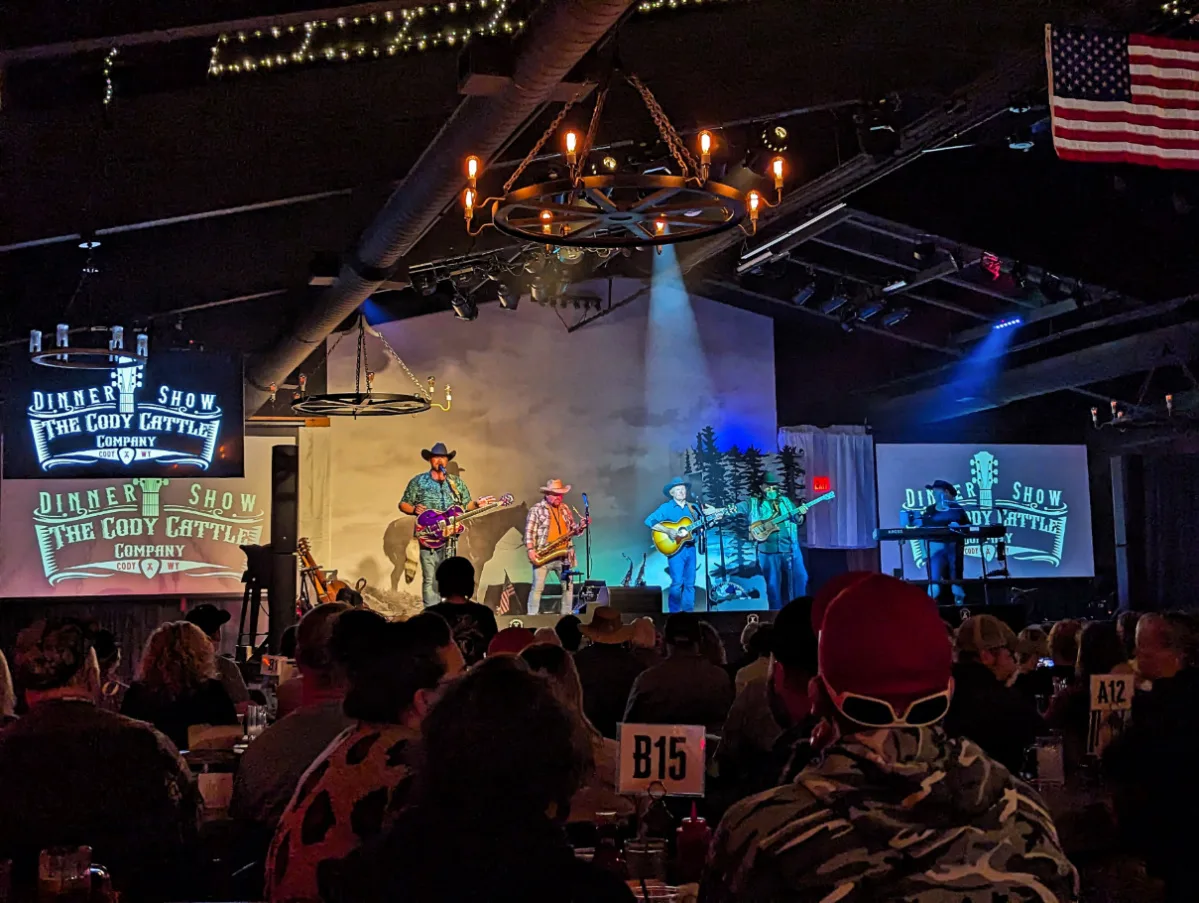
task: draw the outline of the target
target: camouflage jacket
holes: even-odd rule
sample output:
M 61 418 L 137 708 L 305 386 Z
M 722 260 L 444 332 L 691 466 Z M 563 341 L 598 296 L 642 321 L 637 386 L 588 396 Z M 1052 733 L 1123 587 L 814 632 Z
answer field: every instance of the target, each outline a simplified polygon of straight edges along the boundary
M 1078 875 L 1061 849 L 1052 819 L 1039 796 L 968 739 L 951 739 L 938 727 L 885 731 L 883 756 L 854 736 L 843 738 L 796 776 L 795 781 L 743 800 L 730 809 L 717 829 L 700 893 L 701 903 L 888 903 L 1018 903 L 1074 903 L 1078 898 Z

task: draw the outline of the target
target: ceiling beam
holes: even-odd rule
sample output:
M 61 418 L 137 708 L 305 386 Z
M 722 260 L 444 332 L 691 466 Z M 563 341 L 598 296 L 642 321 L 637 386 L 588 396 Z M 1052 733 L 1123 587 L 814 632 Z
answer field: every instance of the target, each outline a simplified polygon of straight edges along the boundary
M 990 316 L 952 302 L 905 290 L 899 294 L 914 301 L 961 315 L 989 324 L 994 320 Z M 844 272 L 844 271 L 792 255 L 790 259 L 794 264 L 859 284 L 877 288 L 878 284 L 871 280 Z
M 975 390 L 974 396 L 947 403 L 943 385 L 879 401 L 872 406 L 874 418 L 884 422 L 930 422 L 946 420 L 1000 407 L 1022 400 L 1143 372 L 1165 364 L 1183 362 L 1199 357 L 1199 322 L 1189 322 L 1127 337 L 1007 370 L 997 376 L 991 384 Z
M 839 317 L 767 294 L 751 290 L 737 284 L 717 279 L 706 279 L 697 288 L 697 293 L 703 294 L 706 289 L 738 295 L 747 299 L 820 318 L 835 323 L 841 323 Z M 854 321 L 854 330 L 881 336 L 916 347 L 940 353 L 952 358 L 961 358 L 961 351 L 931 343 L 893 331 L 873 326 L 868 323 Z

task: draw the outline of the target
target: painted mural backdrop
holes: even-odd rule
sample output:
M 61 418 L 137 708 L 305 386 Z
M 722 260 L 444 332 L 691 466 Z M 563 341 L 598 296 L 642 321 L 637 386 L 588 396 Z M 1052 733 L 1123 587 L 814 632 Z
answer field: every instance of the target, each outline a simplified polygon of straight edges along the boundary
M 539 487 L 555 476 L 574 486 L 565 502 L 583 512 L 587 492 L 592 520 L 591 576 L 618 585 L 634 561 L 634 578 L 646 553 L 645 581 L 649 586 L 665 584 L 664 559 L 652 549 L 643 518 L 663 501 L 662 485 L 707 455 L 696 439 L 707 426 L 723 453 L 739 450 L 724 466 L 725 494 L 738 482 L 759 482 L 776 434 L 772 323 L 767 318 L 675 291 L 637 301 L 569 335 L 555 310 L 525 302 L 514 312 L 486 305 L 475 322 L 459 322 L 449 312 L 376 326 L 420 379 L 432 375 L 455 390 L 452 410 L 409 417 L 334 420 L 327 455 L 329 513 L 329 562 L 345 579 L 367 578 L 367 592 L 382 608 L 403 611 L 418 605 L 419 577 L 409 582 L 412 521 L 396 508 L 407 481 L 426 467 L 419 453 L 439 440 L 458 453 L 451 465 L 475 496 L 513 493 L 515 506 L 474 522 L 459 549 L 477 565 L 481 595 L 508 576 L 518 585 L 531 579 L 522 536 L 528 506 L 540 501 Z M 412 382 L 371 343 L 370 361 L 378 391 L 403 392 Z M 343 341 L 328 360 L 330 392 L 353 383 L 354 347 Z M 617 281 L 615 297 L 630 294 L 639 286 Z M 725 567 L 736 571 L 740 559 L 726 559 Z M 760 607 L 761 601 L 748 599 L 744 607 Z

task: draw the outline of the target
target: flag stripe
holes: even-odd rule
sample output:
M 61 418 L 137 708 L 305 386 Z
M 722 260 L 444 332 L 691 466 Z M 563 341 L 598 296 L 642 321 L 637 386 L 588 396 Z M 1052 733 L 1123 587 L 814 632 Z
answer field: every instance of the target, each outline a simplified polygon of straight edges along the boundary
M 1199 42 L 1075 28 L 1047 28 L 1047 60 L 1050 78 L 1052 131 L 1055 149 L 1061 159 L 1103 162 L 1128 162 L 1167 168 L 1199 168 Z
M 1181 161 L 1188 160 L 1199 168 L 1199 156 L 1192 150 L 1184 150 L 1150 147 L 1137 143 L 1114 141 L 1099 141 L 1062 138 L 1057 143 L 1060 147 L 1080 151 L 1092 151 L 1098 153 L 1117 153 L 1141 155 L 1148 157 Z
M 1087 149 L 1078 149 L 1068 144 L 1059 144 L 1055 142 L 1055 148 L 1059 157 L 1065 160 L 1087 162 L 1114 163 L 1129 163 L 1153 166 L 1157 168 L 1199 170 L 1199 159 L 1192 155 L 1179 158 L 1165 157 L 1145 152 L 1123 151 L 1103 151 Z
M 1199 110 L 1176 109 L 1149 104 L 1097 102 L 1068 98 L 1054 98 L 1053 103 L 1053 112 L 1060 119 L 1080 120 L 1096 122 L 1131 122 L 1144 125 L 1161 125 L 1167 127 L 1177 127 L 1185 121 L 1199 127 Z
M 1175 130 L 1136 129 L 1130 126 L 1114 128 L 1108 124 L 1099 124 L 1075 123 L 1069 126 L 1059 125 L 1055 133 L 1060 138 L 1084 141 L 1123 144 L 1134 144 L 1142 146 L 1194 152 L 1199 150 L 1199 136 L 1192 132 L 1182 132 Z M 1158 134 L 1169 131 L 1174 134 Z M 1146 140 L 1147 136 L 1152 136 L 1152 140 Z

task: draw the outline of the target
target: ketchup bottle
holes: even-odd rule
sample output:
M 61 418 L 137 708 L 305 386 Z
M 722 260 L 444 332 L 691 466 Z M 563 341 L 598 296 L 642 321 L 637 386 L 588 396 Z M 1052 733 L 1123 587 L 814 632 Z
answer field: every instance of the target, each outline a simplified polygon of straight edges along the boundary
M 678 884 L 698 882 L 702 874 L 711 840 L 711 832 L 704 819 L 698 816 L 696 805 L 693 801 L 690 816 L 682 819 L 676 835 L 675 879 Z

